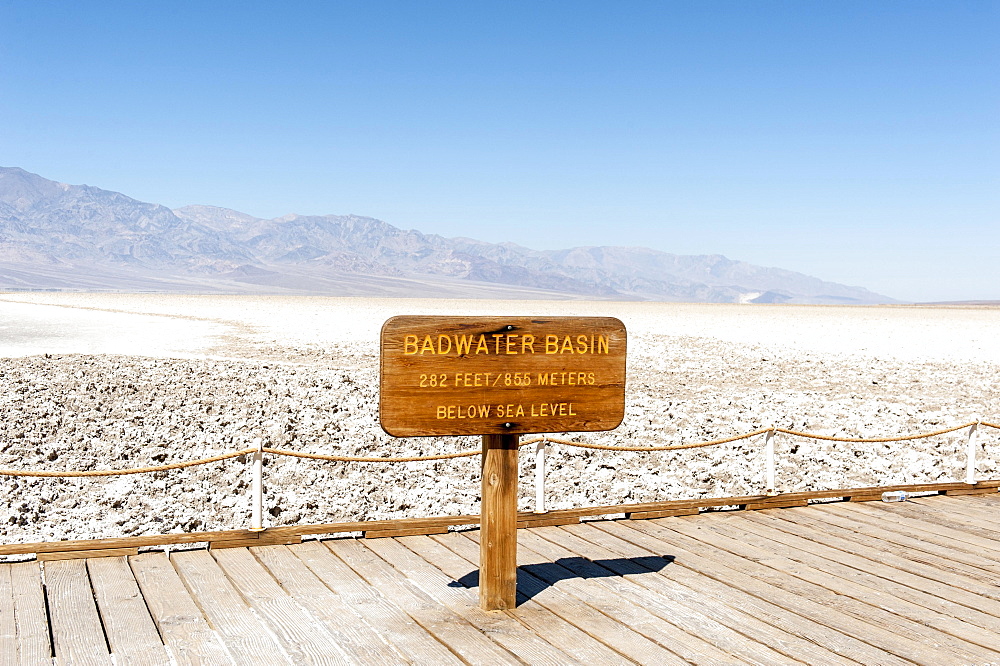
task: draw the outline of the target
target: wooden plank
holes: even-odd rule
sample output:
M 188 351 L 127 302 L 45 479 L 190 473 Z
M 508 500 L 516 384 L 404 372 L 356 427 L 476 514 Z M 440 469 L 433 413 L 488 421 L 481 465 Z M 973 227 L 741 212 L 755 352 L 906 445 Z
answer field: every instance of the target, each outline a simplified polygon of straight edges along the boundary
M 961 498 L 937 497 L 931 505 L 924 502 L 922 497 L 905 503 L 909 507 L 913 507 L 917 511 L 914 515 L 932 524 L 942 525 L 954 529 L 959 530 L 985 538 L 992 538 L 996 537 L 997 528 L 986 525 L 980 520 L 970 517 L 968 511 L 963 509 L 961 503 L 971 498 Z
M 873 494 L 868 494 L 858 493 L 845 497 L 846 500 L 850 502 L 864 502 L 881 501 L 881 493 Z
M 513 664 L 518 663 L 516 658 L 505 649 L 488 639 L 457 614 L 441 606 L 411 583 L 357 540 L 346 540 L 326 541 L 327 547 L 338 557 L 371 585 L 376 588 L 398 607 L 466 662 Z
M 516 607 L 517 534 L 518 435 L 482 435 L 483 452 L 481 481 L 482 517 L 480 526 L 483 534 L 480 558 L 480 606 L 486 610 L 506 610 Z
M 531 603 L 540 605 L 614 651 L 622 659 L 643 664 L 684 664 L 688 662 L 620 622 L 602 613 L 584 601 L 523 568 L 519 568 L 519 586 L 531 599 Z M 469 537 L 470 532 L 459 532 L 449 536 L 447 547 L 473 563 L 478 559 L 479 543 Z M 430 537 L 437 540 L 441 537 Z
M 639 581 L 659 590 L 660 581 L 666 579 L 692 591 L 694 600 L 709 611 L 716 607 L 724 619 L 730 610 L 766 623 L 761 632 L 768 632 L 770 627 L 775 628 L 768 644 L 807 663 L 837 663 L 838 656 L 852 663 L 874 663 L 898 666 L 911 663 L 876 648 L 854 637 L 823 625 L 771 601 L 771 588 L 738 572 L 723 569 L 721 581 L 702 574 L 688 564 L 686 553 L 668 547 L 645 534 L 629 530 L 624 531 L 643 546 L 613 534 L 592 524 L 562 528 L 575 536 L 609 550 L 648 570 L 655 578 L 642 577 Z M 729 576 L 745 583 L 749 590 L 739 589 L 729 583 Z M 774 602 L 783 601 L 779 589 Z M 752 621 L 746 631 L 753 631 Z M 668 551 L 677 555 L 663 555 Z
M 529 599 L 520 590 L 515 618 L 543 639 L 556 646 L 583 664 L 617 664 L 632 663 L 562 618 Z M 397 540 L 402 544 L 432 564 L 453 580 L 449 585 L 461 584 L 466 588 L 478 585 L 478 552 L 472 552 L 473 560 L 468 560 L 441 543 L 461 542 L 472 546 L 465 538 L 457 534 L 443 537 L 409 537 Z
M 949 544 L 954 548 L 968 552 L 979 553 L 994 559 L 1000 558 L 1000 534 L 994 539 L 990 539 L 938 524 L 931 524 L 926 521 L 917 519 L 908 507 L 898 507 L 896 503 L 880 503 L 860 505 L 849 515 L 856 520 L 864 520 L 874 525 L 882 525 L 905 534 L 938 543 Z
M 245 549 L 226 549 L 213 552 L 214 557 L 235 587 L 277 637 L 285 651 L 295 664 L 347 664 L 351 661 L 324 625 L 294 601 L 250 551 Z
M 263 535 L 255 539 L 216 540 L 209 542 L 209 550 L 214 550 L 230 548 L 243 548 L 255 546 L 276 545 L 290 545 L 302 542 L 301 536 L 271 535 Z
M 538 518 L 528 519 L 517 518 L 516 527 L 519 529 L 549 526 L 554 526 L 579 523 L 580 519 L 577 517 L 548 517 L 543 514 L 538 514 Z
M 106 636 L 117 665 L 142 665 L 171 663 L 125 557 L 113 558 L 103 557 L 89 560 L 86 564 Z
M 283 588 L 302 606 L 324 625 L 341 647 L 354 662 L 365 664 L 399 664 L 407 661 L 402 654 L 380 636 L 380 627 L 369 624 L 353 605 L 334 590 L 329 588 L 288 548 L 276 546 L 256 549 L 253 553 Z
M 569 597 L 570 608 L 561 608 L 563 617 L 584 628 L 581 620 L 584 609 L 592 610 L 607 620 L 624 636 L 621 630 L 627 628 L 632 635 L 632 645 L 627 648 L 620 642 L 609 645 L 626 656 L 642 663 L 663 663 L 662 660 L 691 662 L 687 655 L 698 653 L 692 646 L 692 641 L 708 655 L 728 661 L 728 655 L 682 633 L 667 631 L 657 619 L 646 611 L 626 603 L 616 594 L 589 581 L 585 581 L 558 563 L 554 563 L 532 551 L 522 548 L 522 571 L 529 571 L 546 586 L 554 587 Z M 482 536 L 476 531 L 462 533 L 467 538 L 475 542 Z M 555 605 L 546 600 L 547 606 L 556 613 Z M 526 539 L 529 531 L 524 531 L 519 535 L 520 539 Z
M 84 560 L 66 560 L 50 562 L 44 565 L 45 583 L 56 662 L 60 664 L 84 665 L 95 664 L 111 664 L 111 659 Z
M 45 598 L 41 578 L 41 566 L 37 561 L 11 564 L 7 566 L 10 576 L 14 615 L 16 622 L 18 664 L 42 664 L 51 665 L 52 652 Z
M 170 562 L 166 554 L 149 552 L 129 558 L 129 564 L 146 605 L 162 639 L 176 663 L 182 665 L 205 665 L 233 663 L 225 649 L 220 638 L 210 626 Z
M 672 578 L 671 574 L 682 567 L 670 565 L 666 559 L 658 558 L 663 569 L 655 570 L 652 557 L 624 558 L 614 552 L 581 537 L 566 529 L 553 530 L 537 530 L 535 534 L 585 558 L 606 569 L 638 587 L 653 600 L 649 608 L 657 614 L 665 613 L 670 617 L 702 616 L 727 628 L 731 633 L 722 636 L 719 642 L 712 641 L 720 647 L 735 637 L 736 645 L 730 651 L 744 659 L 752 658 L 745 645 L 751 642 L 762 645 L 781 653 L 778 657 L 771 656 L 771 662 L 795 660 L 805 663 L 842 664 L 855 663 L 809 641 L 793 635 L 706 594 L 702 590 L 686 587 Z M 709 638 L 710 634 L 698 632 L 703 637 Z M 602 535 L 598 530 L 588 530 Z
M 758 502 L 752 502 L 745 505 L 745 510 L 749 511 L 766 509 L 783 508 L 807 506 L 809 501 L 805 499 L 785 498 L 777 498 L 772 500 L 765 500 Z
M 409 661 L 420 664 L 458 664 L 463 663 L 430 633 L 394 604 L 389 602 L 384 593 L 374 588 L 322 543 L 311 540 L 300 545 L 288 547 L 326 586 L 336 593 L 371 626 L 378 628 L 380 635 Z
M 138 554 L 138 548 L 131 548 L 102 549 L 98 550 L 82 550 L 58 552 L 38 553 L 37 558 L 39 562 L 76 559 L 98 558 L 113 557 L 121 557 Z
M 967 488 L 957 488 L 953 490 L 948 490 L 944 491 L 944 495 L 995 495 L 998 489 L 994 488 L 977 488 L 974 486 L 970 486 Z
M 894 545 L 806 515 L 801 515 L 788 524 L 779 524 L 783 530 L 808 537 L 813 530 L 820 530 L 823 534 L 823 541 L 845 552 L 874 561 L 889 561 L 897 572 L 896 579 L 909 581 L 910 586 L 924 589 L 972 608 L 982 608 L 986 600 L 1000 601 L 1000 590 L 995 589 L 996 576 L 964 565 L 919 552 L 912 552 Z
M 197 550 L 171 553 L 170 560 L 186 587 L 225 646 L 232 659 L 239 664 L 259 664 L 266 666 L 277 663 L 293 663 L 270 629 L 256 617 L 232 583 L 207 550 Z
M 822 542 L 826 532 L 816 534 L 815 540 L 782 532 L 779 525 L 771 525 L 778 520 L 770 516 L 765 519 L 755 518 L 737 522 L 731 522 L 714 527 L 718 531 L 759 549 L 773 549 L 776 542 L 790 547 L 785 552 L 789 558 L 806 566 L 795 570 L 797 576 L 816 583 L 834 591 L 882 608 L 892 608 L 894 613 L 962 640 L 995 651 L 1000 650 L 1000 619 L 895 581 L 894 573 L 898 573 L 890 566 L 845 553 Z
M 583 664 L 565 652 L 534 634 L 510 614 L 485 611 L 478 607 L 476 595 L 468 588 L 450 585 L 453 581 L 444 573 L 396 540 L 384 540 L 373 542 L 363 542 L 365 546 L 372 551 L 427 595 L 470 623 L 473 627 L 523 661 L 530 664 Z
M 363 538 L 367 539 L 410 536 L 436 534 L 448 533 L 447 526 L 441 526 L 439 527 L 421 527 L 405 529 L 365 531 L 363 534 Z
M 808 514 L 797 517 L 794 524 L 809 526 L 821 523 L 832 536 L 850 544 L 843 549 L 848 548 L 871 559 L 882 559 L 892 557 L 896 568 L 970 592 L 977 596 L 1000 599 L 1000 592 L 992 589 L 992 581 L 996 580 L 996 574 L 990 572 L 991 566 L 985 569 L 967 564 L 960 560 L 975 559 L 987 562 L 979 556 L 964 556 L 956 549 L 954 556 L 948 555 L 944 558 L 926 551 L 935 547 L 931 544 L 926 544 L 926 548 L 919 549 L 899 546 L 890 540 L 894 532 L 871 527 L 832 513 L 825 513 L 819 516 Z M 980 590 L 982 582 L 987 583 L 991 588 L 986 590 Z M 896 536 L 897 540 L 909 537 Z
M 256 534 L 247 530 L 230 530 L 228 531 L 196 532 L 188 533 L 100 539 L 73 540 L 0 545 L 0 555 L 57 552 L 80 550 L 94 550 L 152 546 L 187 543 L 207 542 L 217 538 L 234 539 Z
M 17 634 L 12 581 L 10 564 L 0 564 L 0 666 L 14 666 L 18 661 Z
M 673 517 L 687 515 L 696 515 L 700 512 L 696 509 L 670 509 L 672 510 L 648 511 L 629 512 L 625 513 L 625 518 L 631 520 L 641 520 L 658 518 Z M 568 523 L 559 523 L 562 524 L 570 524 Z
M 926 646 L 921 640 L 912 638 L 897 631 L 893 623 L 877 613 L 852 613 L 850 608 L 858 603 L 848 599 L 847 607 L 832 593 L 816 586 L 795 584 L 791 577 L 760 564 L 669 529 L 664 526 L 689 519 L 679 518 L 668 521 L 624 521 L 620 523 L 594 524 L 599 529 L 607 529 L 613 533 L 632 532 L 644 533 L 669 548 L 685 552 L 685 566 L 695 567 L 699 572 L 779 604 L 814 622 L 855 637 L 878 649 L 892 654 L 899 658 L 920 663 L 962 663 L 960 659 L 944 651 Z M 627 540 L 638 537 L 626 535 Z
M 987 572 L 1000 573 L 1000 542 L 994 542 L 994 547 L 986 551 L 982 548 L 970 549 L 961 548 L 964 542 L 953 538 L 946 538 L 935 532 L 916 532 L 897 521 L 889 523 L 884 519 L 880 522 L 873 522 L 868 514 L 848 510 L 844 511 L 841 507 L 824 507 L 824 519 L 850 530 L 910 549 L 941 557 L 951 562 L 958 562 L 980 568 Z M 990 543 L 983 538 L 981 542 Z M 881 514 L 886 517 L 890 514 Z
M 1000 517 L 997 513 L 997 500 L 991 496 L 987 497 L 980 496 L 950 497 L 944 497 L 936 498 L 928 503 L 925 498 L 918 498 L 914 503 L 923 504 L 936 510 L 957 514 L 972 524 L 995 529 L 1000 527 Z
M 594 597 L 596 587 L 605 587 L 619 599 L 655 619 L 654 622 L 631 626 L 642 627 L 641 632 L 659 642 L 667 639 L 671 650 L 693 663 L 722 663 L 729 660 L 744 663 L 774 664 L 789 661 L 789 657 L 774 650 L 765 643 L 747 640 L 746 636 L 704 614 L 697 604 L 679 608 L 677 597 L 664 596 L 662 590 L 652 591 L 599 562 L 595 562 L 568 546 L 579 545 L 557 528 L 543 528 L 521 534 L 521 543 L 526 550 L 538 555 L 540 559 L 556 562 L 586 581 L 588 593 Z M 550 539 L 543 538 L 542 533 L 549 533 Z
M 957 639 L 932 625 L 939 625 L 948 619 L 928 613 L 921 620 L 913 620 L 906 604 L 898 603 L 889 613 L 874 595 L 860 593 L 846 581 L 816 571 L 775 553 L 773 548 L 761 548 L 748 543 L 746 537 L 731 537 L 721 523 L 717 526 L 696 526 L 691 524 L 690 519 L 680 518 L 670 522 L 670 531 L 699 541 L 711 547 L 757 563 L 761 568 L 759 575 L 789 591 L 820 600 L 831 609 L 860 620 L 876 623 L 891 631 L 900 646 L 902 639 L 911 642 L 922 658 L 939 664 L 952 663 L 958 664 L 981 663 L 1000 658 L 1000 654 Z M 750 521 L 753 514 L 739 517 Z

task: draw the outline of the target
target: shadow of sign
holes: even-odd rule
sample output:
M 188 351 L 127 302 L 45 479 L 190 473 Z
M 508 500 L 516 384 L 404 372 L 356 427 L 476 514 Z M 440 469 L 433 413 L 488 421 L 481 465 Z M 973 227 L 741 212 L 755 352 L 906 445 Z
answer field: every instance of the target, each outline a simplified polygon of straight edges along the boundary
M 673 555 L 592 560 L 581 557 L 561 558 L 553 562 L 523 565 L 518 567 L 517 576 L 517 590 L 518 602 L 522 603 L 563 580 L 619 577 L 632 574 L 646 574 L 660 571 L 675 560 Z M 449 586 L 473 588 L 479 586 L 479 569 L 472 571 L 449 584 Z

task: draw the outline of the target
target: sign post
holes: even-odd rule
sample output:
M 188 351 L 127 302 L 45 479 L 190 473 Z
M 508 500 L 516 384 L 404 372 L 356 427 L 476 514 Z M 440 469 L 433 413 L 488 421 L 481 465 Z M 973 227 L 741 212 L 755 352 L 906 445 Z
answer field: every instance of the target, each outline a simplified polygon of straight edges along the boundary
M 516 605 L 516 537 L 519 434 L 536 433 L 614 430 L 624 418 L 626 331 L 620 320 L 607 317 L 488 317 L 398 316 L 385 321 L 381 334 L 380 423 L 388 434 L 399 437 L 462 435 L 483 435 L 482 476 L 480 606 L 488 610 L 510 609 Z

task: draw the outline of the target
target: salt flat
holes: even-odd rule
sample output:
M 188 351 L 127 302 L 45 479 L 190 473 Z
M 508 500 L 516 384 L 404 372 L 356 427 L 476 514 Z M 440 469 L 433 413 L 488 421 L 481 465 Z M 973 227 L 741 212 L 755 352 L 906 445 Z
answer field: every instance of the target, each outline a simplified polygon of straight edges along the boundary
M 599 315 L 619 317 L 633 335 L 691 336 L 774 348 L 912 360 L 940 360 L 1000 362 L 999 307 L 745 305 L 591 301 L 536 301 L 336 298 L 332 297 L 34 293 L 0 295 L 1 313 L 28 313 L 28 309 L 12 310 L 14 303 L 61 306 L 64 313 L 37 307 L 33 316 L 46 321 L 71 323 L 82 311 L 107 313 L 106 328 L 109 345 L 116 341 L 114 314 L 156 314 L 186 322 L 197 332 L 185 346 L 188 353 L 204 352 L 204 327 L 195 323 L 217 322 L 235 327 L 246 341 L 287 346 L 354 344 L 375 348 L 380 326 L 388 317 L 400 314 Z M 178 345 L 176 333 L 166 331 L 147 340 L 150 348 L 137 354 L 162 355 L 165 337 Z M 133 341 L 119 335 L 122 346 Z M 75 352 L 86 353 L 91 350 L 82 345 Z M 0 347 L 1 355 L 16 355 Z M 154 327 L 162 326 L 165 319 L 157 319 Z M 100 320 L 92 313 L 94 327 Z
M 383 434 L 377 423 L 377 339 L 382 321 L 396 314 L 608 315 L 620 318 L 630 331 L 626 419 L 615 432 L 563 436 L 610 444 L 653 445 L 711 440 L 774 425 L 824 434 L 869 437 L 924 432 L 978 419 L 1000 421 L 1000 309 L 988 307 L 862 307 L 336 298 L 314 297 L 18 293 L 0 295 L 0 406 L 0 468 L 93 469 L 176 462 L 244 448 L 261 436 L 268 444 L 314 452 L 374 455 L 455 451 L 477 447 L 475 437 L 396 439 Z M 179 471 L 103 479 L 0 479 L 10 506 L 0 506 L 6 541 L 133 534 L 246 526 L 248 465 L 233 461 Z M 281 460 L 267 462 L 266 500 L 270 524 L 476 512 L 478 504 L 478 465 L 474 459 L 389 465 Z M 614 453 L 554 447 L 547 476 L 549 508 L 760 492 L 764 485 L 761 441 L 747 440 L 710 448 L 659 453 Z M 851 444 L 778 437 L 778 489 L 793 490 L 963 479 L 965 432 L 930 439 L 886 444 Z M 998 432 L 981 431 L 980 477 L 998 477 Z M 521 509 L 532 509 L 529 456 L 524 455 Z

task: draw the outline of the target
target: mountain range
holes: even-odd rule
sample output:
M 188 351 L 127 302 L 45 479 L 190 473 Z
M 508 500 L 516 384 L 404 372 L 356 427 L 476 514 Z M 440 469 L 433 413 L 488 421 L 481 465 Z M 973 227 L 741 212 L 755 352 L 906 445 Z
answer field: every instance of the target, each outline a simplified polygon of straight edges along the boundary
M 353 215 L 294 216 L 263 219 L 229 209 L 199 204 L 172 209 L 92 186 L 59 183 L 14 167 L 0 167 L 0 290 L 102 290 L 151 292 L 314 294 L 391 297 L 558 298 L 711 302 L 858 304 L 895 302 L 889 297 L 786 270 L 762 267 L 716 255 L 677 255 L 639 247 L 582 247 L 540 252 L 510 243 L 489 243 L 467 238 L 451 238 L 398 228 L 377 219 Z

